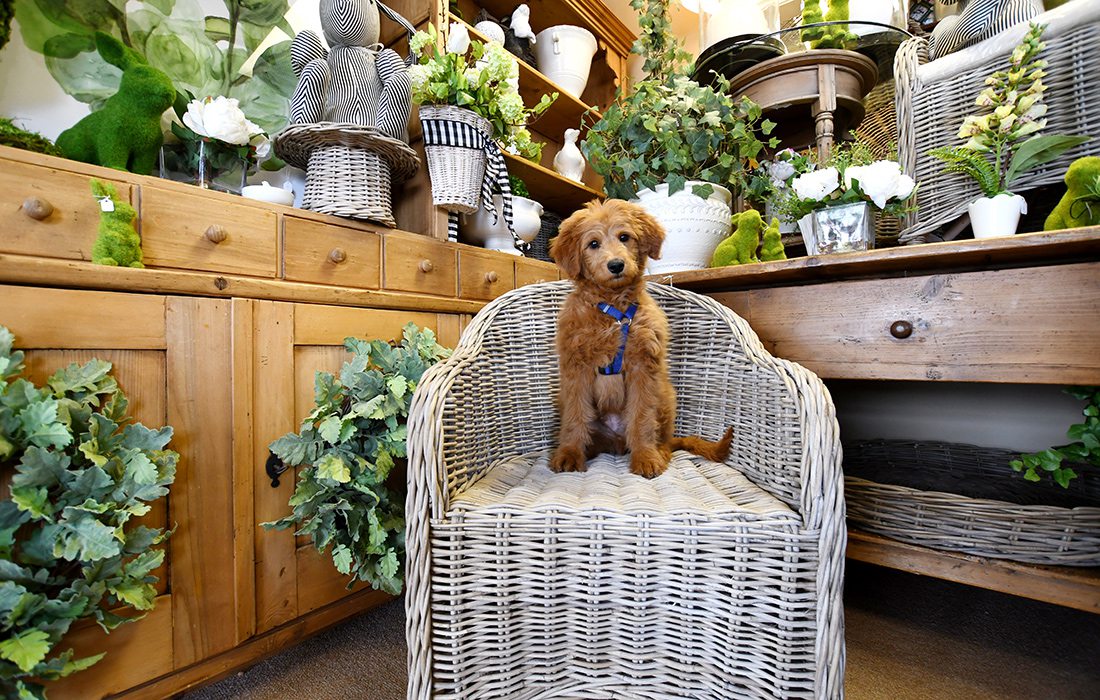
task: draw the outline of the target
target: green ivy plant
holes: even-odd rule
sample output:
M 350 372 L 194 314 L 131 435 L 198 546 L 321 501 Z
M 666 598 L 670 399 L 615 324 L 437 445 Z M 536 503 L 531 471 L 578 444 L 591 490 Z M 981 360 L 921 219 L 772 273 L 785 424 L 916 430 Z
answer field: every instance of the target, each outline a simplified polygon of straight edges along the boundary
M 224 0 L 224 13 L 209 12 L 198 0 L 152 0 L 125 2 L 118 0 L 15 0 L 16 16 L 26 47 L 43 55 L 49 72 L 68 95 L 95 108 L 117 91 L 121 72 L 103 61 L 95 50 L 94 33 L 99 30 L 113 35 L 171 78 L 177 89 L 200 97 L 221 95 L 238 98 L 248 109 L 249 117 L 270 133 L 275 133 L 288 122 L 287 101 L 297 84 L 290 62 L 290 41 L 284 41 L 269 48 L 259 57 L 250 76 L 241 74 L 240 68 L 275 27 L 292 37 L 294 33 L 284 17 L 290 6 L 288 0 Z
M 294 496 L 289 501 L 293 513 L 277 521 L 263 524 L 268 529 L 298 528 L 296 534 L 309 536 L 320 553 L 331 547 L 331 557 L 338 572 L 352 577 L 349 587 L 358 579 L 396 596 L 402 591 L 405 529 L 403 497 L 385 485 L 396 460 L 406 457 L 407 417 L 413 393 L 425 370 L 451 353 L 437 343 L 433 331 L 407 324 L 400 342 L 367 341 L 349 336 L 343 344 L 353 357 L 342 366 L 338 377 L 326 371 L 315 374 L 315 408 L 304 420 L 298 432 L 285 435 L 271 443 L 270 449 L 286 466 L 301 467 Z
M 1084 422 L 1071 425 L 1067 432 L 1067 437 L 1074 442 L 1035 453 L 1022 454 L 1019 459 L 1009 462 L 1013 469 L 1018 472 L 1024 472 L 1024 479 L 1036 482 L 1040 481 L 1044 472 L 1063 488 L 1068 488 L 1071 481 L 1079 476 L 1070 466 L 1064 466 L 1066 462 L 1088 463 L 1100 467 L 1100 387 L 1072 387 L 1065 389 L 1066 393 L 1086 403 L 1082 413 L 1085 417 Z
M 131 608 L 143 612 L 153 608 L 156 596 L 154 571 L 164 560 L 164 550 L 155 548 L 171 533 L 134 522 L 150 510 L 149 502 L 165 497 L 174 479 L 178 455 L 166 447 L 173 433 L 170 427 L 153 430 L 126 418 L 127 401 L 111 374 L 112 364 L 97 359 L 53 373 L 43 388 L 17 377 L 23 370 L 23 352 L 13 350 L 14 336 L 0 326 L 0 472 L 10 476 L 10 499 L 0 501 L 0 641 L 0 690 L 5 698 L 46 698 L 44 683 L 93 666 L 104 654 L 75 659 L 73 650 L 56 648 L 75 620 L 92 617 L 106 632 L 142 617 L 119 614 Z
M 975 105 L 989 111 L 984 114 L 966 116 L 957 136 L 967 141 L 961 146 L 943 147 L 930 150 L 928 154 L 945 162 L 945 170 L 966 174 L 976 181 L 984 195 L 991 198 L 1003 193 L 1011 193 L 1009 188 L 1020 175 L 1053 160 L 1068 150 L 1090 139 L 1086 136 L 1058 135 L 1037 135 L 1046 125 L 1047 106 L 1043 102 L 1043 94 L 1047 87 L 1042 81 L 1047 61 L 1037 58 L 1045 46 L 1041 39 L 1046 25 L 1032 23 L 1029 32 L 1011 54 L 1008 69 L 995 72 L 985 80 L 987 86 L 976 99 Z
M 761 108 L 746 97 L 736 99 L 730 95 L 728 79 L 715 75 L 715 85 L 702 85 L 688 78 L 687 57 L 669 26 L 667 0 L 632 0 L 631 5 L 638 13 L 642 31 L 632 51 L 645 57 L 646 78 L 636 83 L 630 95 L 619 94 L 600 119 L 590 126 L 581 148 L 593 170 L 602 176 L 608 197 L 632 200 L 639 191 L 667 182 L 670 195 L 683 190 L 690 179 L 709 184 L 693 185 L 694 194 L 706 198 L 713 192 L 713 184 L 738 189 L 746 183 L 746 166 L 754 167 L 765 145 L 756 134 L 769 135 L 776 124 L 762 119 Z M 775 147 L 779 141 L 773 137 L 767 145 Z

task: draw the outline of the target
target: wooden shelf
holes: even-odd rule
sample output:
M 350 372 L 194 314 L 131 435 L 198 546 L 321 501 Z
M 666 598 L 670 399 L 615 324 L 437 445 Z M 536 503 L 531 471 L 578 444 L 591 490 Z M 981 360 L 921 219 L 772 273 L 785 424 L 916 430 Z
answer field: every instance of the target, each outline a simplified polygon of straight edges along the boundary
M 604 194 L 587 186 L 568 179 L 549 169 L 517 156 L 504 152 L 509 173 L 523 180 L 527 186 L 532 199 L 539 202 L 548 210 L 566 217 L 593 199 L 604 199 Z
M 1042 566 L 1021 563 L 1008 560 L 991 559 L 915 546 L 864 532 L 849 530 L 847 556 L 851 559 L 1032 599 L 1094 613 L 1100 613 L 1100 570 L 1093 568 Z
M 540 72 L 522 60 L 516 59 L 519 66 L 519 90 L 525 105 L 530 108 L 537 104 L 543 96 L 556 92 L 560 95 L 553 105 L 530 126 L 536 130 L 557 141 L 561 142 L 565 129 L 576 128 L 586 131 L 587 126 L 602 118 L 602 113 L 568 93 Z M 472 37 L 484 43 L 490 40 L 472 26 L 452 13 L 449 13 L 449 21 L 464 24 L 468 29 Z M 591 115 L 582 122 L 582 116 L 587 112 Z

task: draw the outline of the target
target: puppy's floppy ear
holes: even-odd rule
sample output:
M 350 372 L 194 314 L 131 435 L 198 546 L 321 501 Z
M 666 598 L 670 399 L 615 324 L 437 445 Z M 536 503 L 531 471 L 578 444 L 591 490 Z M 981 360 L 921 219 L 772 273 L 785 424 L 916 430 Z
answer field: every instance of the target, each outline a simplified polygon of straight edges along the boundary
M 665 229 L 655 218 L 638 205 L 631 205 L 634 231 L 639 238 L 640 249 L 647 257 L 655 260 L 660 258 L 661 248 L 665 238 Z
M 581 210 L 573 214 L 560 225 L 557 236 L 550 241 L 550 255 L 557 265 L 570 279 L 577 280 L 583 276 L 582 269 L 581 249 L 579 241 L 581 225 L 588 215 L 588 210 Z

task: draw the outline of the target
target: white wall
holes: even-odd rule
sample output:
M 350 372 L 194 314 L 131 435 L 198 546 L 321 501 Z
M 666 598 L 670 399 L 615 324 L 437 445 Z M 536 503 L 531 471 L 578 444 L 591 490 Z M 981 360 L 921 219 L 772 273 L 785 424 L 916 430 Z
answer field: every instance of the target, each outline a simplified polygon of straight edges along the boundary
M 30 51 L 23 42 L 17 20 L 13 23 L 10 41 L 0 52 L 0 115 L 13 119 L 19 126 L 42 134 L 52 140 L 62 131 L 73 125 L 89 112 L 88 106 L 68 96 L 48 72 L 42 55 Z

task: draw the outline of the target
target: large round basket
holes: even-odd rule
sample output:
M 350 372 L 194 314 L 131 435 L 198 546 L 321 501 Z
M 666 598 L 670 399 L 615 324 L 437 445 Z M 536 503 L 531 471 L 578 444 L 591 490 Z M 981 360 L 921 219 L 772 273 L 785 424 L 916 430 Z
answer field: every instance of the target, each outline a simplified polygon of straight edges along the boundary
M 1080 475 L 1065 489 L 1048 481 L 1033 483 L 1025 480 L 1008 465 L 1019 454 L 1006 450 L 951 443 L 878 440 L 844 445 L 845 494 L 848 520 L 856 528 L 912 544 L 994 558 L 1049 565 L 1100 566 L 1100 480 L 1087 465 L 1074 470 Z
M 478 209 L 481 199 L 481 189 L 486 167 L 486 154 L 479 144 L 471 143 L 463 139 L 458 129 L 452 128 L 454 123 L 468 125 L 489 139 L 492 135 L 492 125 L 488 120 L 467 109 L 451 106 L 420 106 L 419 113 L 424 130 L 435 129 L 442 139 L 451 141 L 451 145 L 426 145 L 425 150 L 431 182 L 433 204 L 457 213 L 471 214 Z
M 273 138 L 275 154 L 290 164 L 307 170 L 303 209 L 350 218 L 370 220 L 392 228 L 397 226 L 392 214 L 392 185 L 409 179 L 419 167 L 419 160 L 414 150 L 405 143 L 387 136 L 374 127 L 345 123 L 321 122 L 287 127 Z

